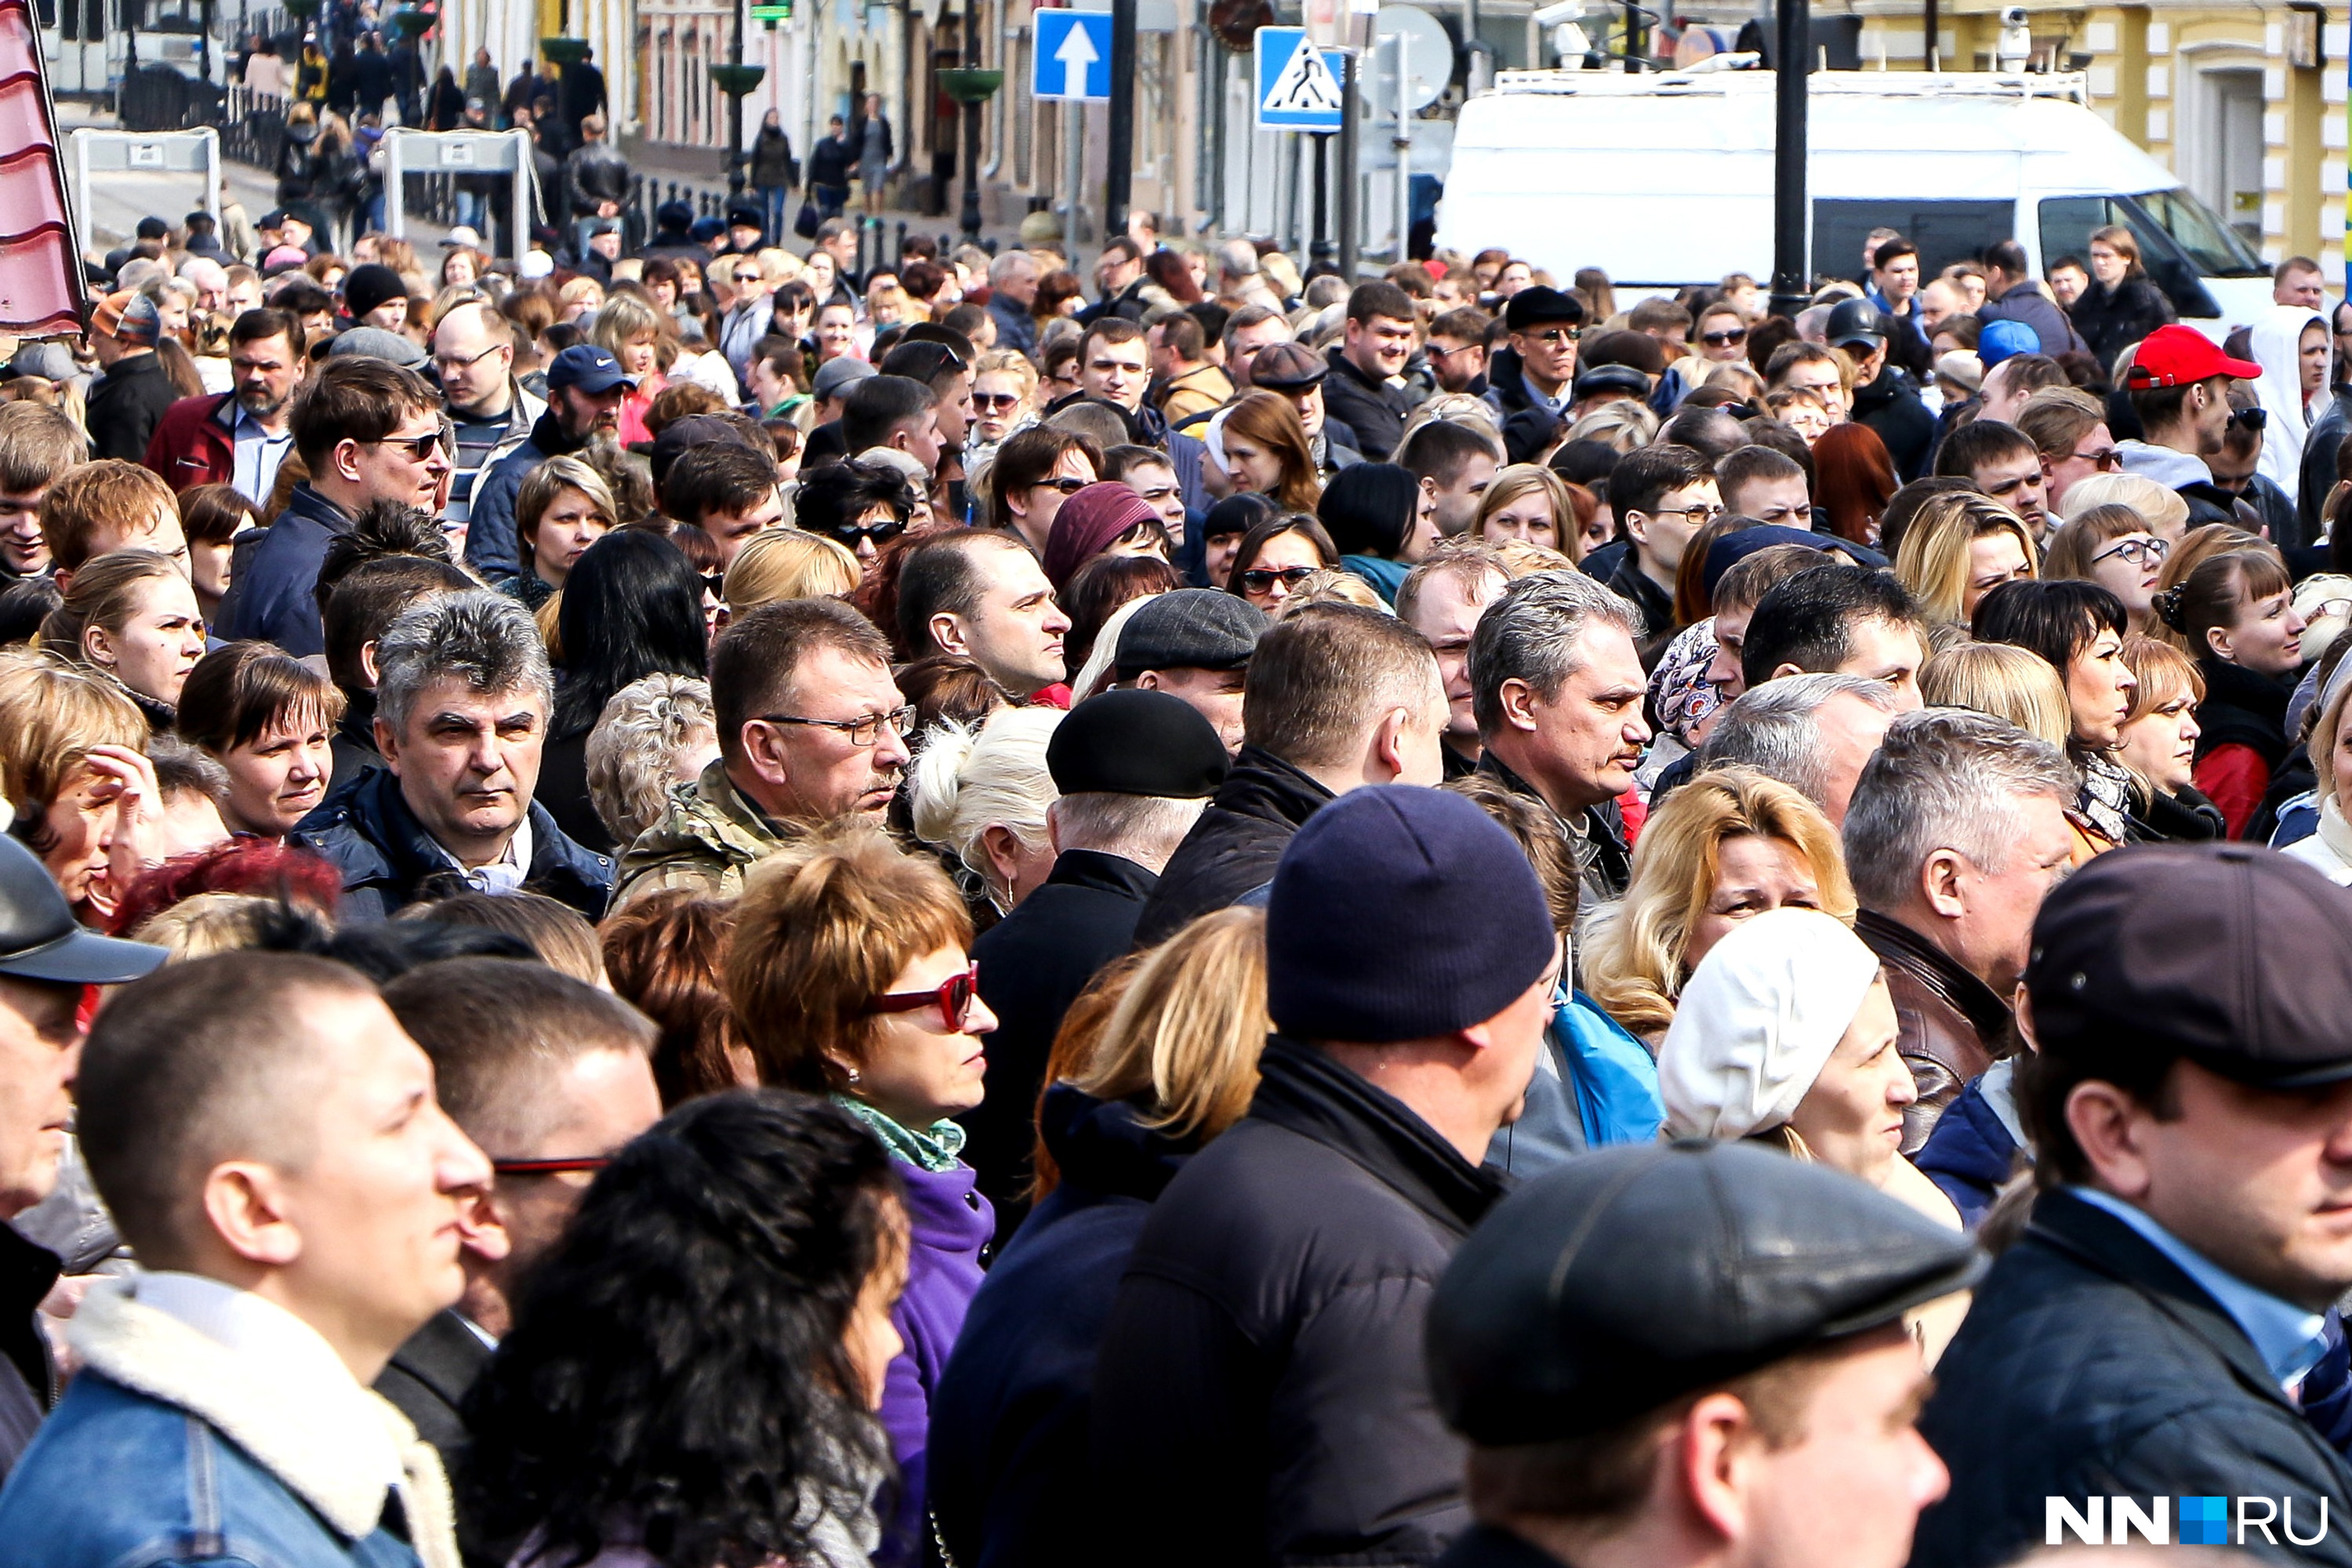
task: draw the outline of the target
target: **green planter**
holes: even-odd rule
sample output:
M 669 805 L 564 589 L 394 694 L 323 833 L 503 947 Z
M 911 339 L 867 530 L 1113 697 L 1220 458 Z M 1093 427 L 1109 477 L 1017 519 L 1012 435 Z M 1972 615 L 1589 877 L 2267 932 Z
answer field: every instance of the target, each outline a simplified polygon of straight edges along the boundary
M 964 104 L 979 104 L 992 97 L 1002 87 L 1004 74 L 1003 70 L 973 68 L 951 68 L 938 70 L 937 78 L 940 89 L 955 101 Z
M 586 40 L 563 37 L 544 37 L 540 41 L 540 52 L 547 59 L 560 66 L 576 65 L 585 60 L 593 46 Z
M 758 87 L 765 74 L 765 66 L 754 64 L 714 64 L 708 68 L 714 83 L 725 95 L 739 98 L 749 93 Z
M 412 39 L 420 37 L 431 28 L 436 19 L 412 6 L 404 6 L 394 12 L 388 19 L 389 26 L 398 36 Z

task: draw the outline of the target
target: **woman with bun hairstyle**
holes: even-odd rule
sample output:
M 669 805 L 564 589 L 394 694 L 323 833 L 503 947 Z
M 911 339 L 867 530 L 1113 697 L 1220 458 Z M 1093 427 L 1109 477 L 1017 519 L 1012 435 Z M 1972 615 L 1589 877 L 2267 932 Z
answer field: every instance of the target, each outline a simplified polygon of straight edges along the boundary
M 2154 608 L 2166 627 L 2185 640 L 2205 682 L 2192 783 L 2221 810 L 2231 838 L 2242 837 L 2290 748 L 2284 721 L 2301 658 L 2302 619 L 2293 607 L 2289 573 L 2275 549 L 2256 542 L 2211 553 L 2154 597 Z

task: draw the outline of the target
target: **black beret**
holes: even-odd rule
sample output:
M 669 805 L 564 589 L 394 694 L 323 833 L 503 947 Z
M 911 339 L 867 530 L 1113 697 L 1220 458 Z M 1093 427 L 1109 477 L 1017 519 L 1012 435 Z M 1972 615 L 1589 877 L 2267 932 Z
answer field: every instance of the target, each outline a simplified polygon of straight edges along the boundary
M 2096 857 L 2050 892 L 2037 915 L 2026 979 L 2039 1048 L 2059 1061 L 2078 1038 L 2168 1047 L 2231 1079 L 2272 1089 L 2309 1087 L 2352 1079 L 2352 1037 L 2344 1026 L 2345 998 L 2352 995 L 2352 896 L 2315 868 L 2259 846 L 2215 844 L 2137 847 Z
M 1444 1419 L 1475 1446 L 1496 1447 L 1565 1440 L 1605 1432 L 1684 1396 L 1738 1378 L 1818 1343 L 1895 1323 L 1908 1309 L 1971 1286 L 1988 1263 L 1970 1241 L 1851 1176 L 1750 1144 L 1689 1140 L 1668 1145 L 1618 1146 L 1574 1157 L 1498 1204 L 1457 1252 L 1433 1297 L 1426 1339 L 1433 1393 Z
M 1504 310 L 1507 331 L 1519 331 L 1538 324 L 1553 323 L 1580 324 L 1585 320 L 1586 312 L 1582 304 L 1572 296 L 1545 285 L 1533 285 L 1510 297 Z
M 1226 775 L 1230 760 L 1213 724 L 1188 703 L 1166 691 L 1122 689 L 1106 692 L 1076 705 L 1055 729 L 1047 745 L 1046 763 L 1056 790 L 1062 794 L 1102 793 L 1183 799 L 1203 799 L 1213 795 Z

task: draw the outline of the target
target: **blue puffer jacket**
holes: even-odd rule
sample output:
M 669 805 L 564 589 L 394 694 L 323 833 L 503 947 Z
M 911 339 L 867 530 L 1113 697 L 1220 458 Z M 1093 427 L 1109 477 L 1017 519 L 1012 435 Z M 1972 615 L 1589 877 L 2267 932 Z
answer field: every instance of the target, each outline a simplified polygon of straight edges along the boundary
M 50 1417 L 0 1496 L 0 1568 L 174 1568 L 180 1564 L 233 1563 L 265 1568 L 420 1568 L 416 1552 L 380 1524 L 362 1538 L 345 1537 L 273 1474 L 204 1419 L 84 1369 Z
M 2000 1189 L 2018 1167 L 2019 1145 L 1984 1096 L 1982 1075 L 1968 1083 L 1958 1097 L 1947 1105 L 1913 1163 L 1954 1203 L 1967 1228 L 1976 1229 L 1991 1207 Z

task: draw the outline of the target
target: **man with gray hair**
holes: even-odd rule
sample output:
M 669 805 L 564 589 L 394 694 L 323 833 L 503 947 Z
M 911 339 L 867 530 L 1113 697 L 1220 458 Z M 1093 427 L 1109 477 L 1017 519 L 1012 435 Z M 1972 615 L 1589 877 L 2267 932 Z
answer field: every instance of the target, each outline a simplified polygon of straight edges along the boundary
M 1836 825 L 1843 824 L 1857 780 L 1901 709 L 1896 693 L 1885 682 L 1833 673 L 1785 677 L 1745 692 L 1724 711 L 1698 754 L 1697 772 L 1726 766 L 1746 766 L 1787 784 L 1807 796 Z
M 1279 310 L 1282 301 L 1277 292 L 1266 283 L 1255 247 L 1246 238 L 1234 238 L 1220 245 L 1215 252 L 1218 270 L 1217 301 L 1230 310 L 1254 305 Z
M 1861 910 L 1855 930 L 1884 963 L 1898 1018 L 1898 1049 L 1914 1072 L 1920 1097 L 1906 1113 L 1905 1153 L 1923 1144 L 1945 1104 L 2015 1047 L 2011 1003 L 2030 954 L 2033 921 L 2043 897 L 2071 863 L 2075 840 L 2066 814 L 2079 789 L 2079 778 L 2059 750 L 2000 719 L 1960 710 L 1939 709 L 1905 716 L 1891 727 L 1855 785 L 1843 830 L 1846 856 Z
M 377 645 L 378 679 L 374 734 L 386 765 L 362 774 L 307 818 L 293 841 L 328 858 L 342 874 L 344 914 L 361 919 L 390 915 L 412 901 L 458 888 L 501 896 L 527 890 L 555 898 L 593 921 L 601 918 L 613 894 L 614 863 L 569 839 L 534 795 L 553 691 L 549 661 L 530 614 L 514 599 L 485 589 L 434 595 L 394 619 Z
M 1646 678 L 1633 643 L 1643 628 L 1640 613 L 1631 603 L 1579 572 L 1549 572 L 1517 580 L 1478 617 L 1467 661 L 1473 707 L 1483 751 L 1479 767 L 1517 792 L 1543 801 L 1571 838 L 1588 905 L 1624 895 L 1630 879 L 1630 856 L 1617 800 L 1627 792 L 1654 733 L 1644 715 Z
M 1030 353 L 1036 348 L 1037 327 L 1031 312 L 1042 275 L 1038 261 L 1029 251 L 1015 248 L 1002 253 L 991 264 L 988 274 L 990 295 L 987 308 L 997 328 L 998 346 Z

